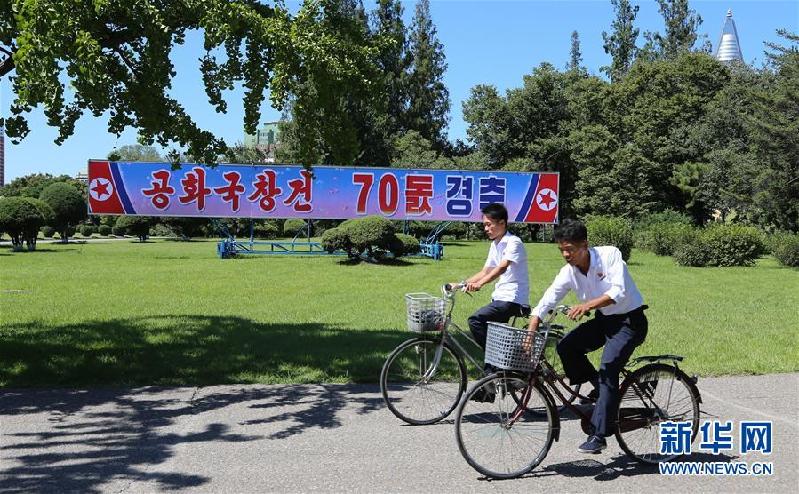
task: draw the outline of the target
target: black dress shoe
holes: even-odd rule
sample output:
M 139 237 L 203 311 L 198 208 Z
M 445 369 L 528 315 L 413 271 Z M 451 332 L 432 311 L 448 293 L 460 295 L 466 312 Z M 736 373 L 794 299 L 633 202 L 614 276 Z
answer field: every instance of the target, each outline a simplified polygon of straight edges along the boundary
M 578 447 L 578 451 L 582 453 L 591 454 L 598 454 L 607 447 L 607 444 L 605 438 L 597 435 L 593 435 L 588 437 L 587 441 L 582 444 Z
M 588 393 L 587 398 L 580 398 L 579 403 L 579 404 L 583 405 L 590 404 L 594 404 L 597 400 L 599 396 L 599 392 L 597 388 L 593 388 L 592 391 Z

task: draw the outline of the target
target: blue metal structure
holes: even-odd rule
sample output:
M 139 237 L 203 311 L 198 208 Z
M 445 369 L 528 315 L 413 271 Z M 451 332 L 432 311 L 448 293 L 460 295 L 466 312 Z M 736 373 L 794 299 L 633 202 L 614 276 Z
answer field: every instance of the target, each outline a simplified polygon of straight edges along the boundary
M 241 255 L 301 255 L 305 256 L 330 255 L 347 255 L 342 251 L 336 251 L 332 253 L 325 251 L 320 242 L 314 242 L 310 241 L 311 222 L 307 221 L 305 226 L 298 231 L 290 242 L 284 241 L 254 241 L 254 223 L 250 221 L 250 240 L 237 240 L 224 224 L 213 218 L 211 223 L 223 237 L 217 244 L 217 253 L 220 258 L 225 259 Z M 424 240 L 420 242 L 420 251 L 419 256 L 428 257 L 435 260 L 443 259 L 444 248 L 440 241 L 441 236 L 446 228 L 451 222 L 442 222 L 437 225 Z M 299 240 L 300 235 L 307 235 L 307 241 Z M 408 225 L 405 221 L 404 231 L 408 232 Z
M 444 231 L 452 222 L 441 222 L 434 228 L 424 241 L 420 242 L 420 253 L 422 256 L 429 257 L 435 260 L 439 260 L 443 258 L 444 250 L 443 245 L 440 241 L 440 237 L 442 236 Z
M 229 231 L 226 226 L 213 218 L 212 223 L 215 227 L 224 237 L 217 245 L 217 253 L 220 258 L 225 259 L 241 255 L 346 255 L 346 253 L 338 251 L 330 253 L 324 250 L 320 242 L 310 242 L 310 233 L 311 223 L 309 222 L 297 232 L 291 241 L 254 241 L 254 223 L 250 221 L 250 240 L 238 240 Z M 299 239 L 303 234 L 307 234 L 307 240 L 305 241 Z

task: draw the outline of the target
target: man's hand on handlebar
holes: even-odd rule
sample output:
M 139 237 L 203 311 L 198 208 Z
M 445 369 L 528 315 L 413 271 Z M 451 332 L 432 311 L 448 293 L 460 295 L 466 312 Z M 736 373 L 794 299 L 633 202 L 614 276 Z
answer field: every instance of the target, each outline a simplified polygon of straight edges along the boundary
M 478 291 L 482 288 L 483 284 L 479 282 L 467 282 L 465 287 L 465 291 L 468 292 L 474 292 Z
M 532 315 L 530 319 L 530 323 L 528 328 L 528 332 L 522 342 L 522 347 L 524 351 L 530 353 L 534 339 L 535 333 L 540 323 L 540 320 L 538 316 Z
M 573 306 L 569 309 L 566 315 L 571 319 L 575 321 L 586 315 L 589 315 L 592 308 L 588 303 L 584 303 Z
M 458 290 L 464 290 L 466 285 L 466 281 L 459 281 L 461 282 L 456 282 L 448 283 L 444 285 L 444 290 L 447 292 L 451 293 Z

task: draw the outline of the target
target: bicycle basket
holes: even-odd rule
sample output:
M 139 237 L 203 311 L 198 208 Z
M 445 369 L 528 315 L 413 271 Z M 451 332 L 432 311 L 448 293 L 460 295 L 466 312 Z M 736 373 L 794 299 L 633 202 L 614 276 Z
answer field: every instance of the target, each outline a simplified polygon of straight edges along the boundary
M 520 329 L 504 324 L 489 321 L 488 325 L 487 342 L 485 352 L 485 363 L 504 370 L 511 370 L 528 372 L 534 370 L 537 366 L 546 344 L 548 330 L 544 328 L 537 330 L 530 351 L 525 350 L 523 344 L 528 334 L 527 329 Z
M 434 331 L 441 329 L 444 319 L 445 303 L 444 299 L 432 296 L 426 293 L 410 293 L 405 295 L 407 310 L 407 317 L 408 329 L 415 332 Z

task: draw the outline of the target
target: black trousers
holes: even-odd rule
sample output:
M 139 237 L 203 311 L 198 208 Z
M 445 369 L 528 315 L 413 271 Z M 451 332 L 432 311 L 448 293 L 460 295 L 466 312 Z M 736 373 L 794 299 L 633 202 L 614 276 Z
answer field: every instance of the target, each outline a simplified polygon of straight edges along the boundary
M 481 308 L 468 318 L 468 322 L 469 328 L 476 342 L 484 349 L 486 345 L 487 331 L 487 322 L 496 322 L 507 323 L 511 317 L 520 315 L 521 311 L 521 305 L 513 302 L 501 301 L 492 301 L 491 303 Z
M 643 307 L 625 314 L 606 316 L 597 311 L 594 318 L 578 326 L 561 340 L 557 347 L 565 373 L 571 384 L 581 384 L 592 380 L 598 376 L 599 384 L 599 397 L 592 416 L 592 423 L 595 434 L 605 437 L 612 435 L 615 431 L 619 397 L 619 375 L 635 349 L 644 341 L 648 328 L 648 322 Z M 604 345 L 599 371 L 593 367 L 586 354 L 598 349 Z

